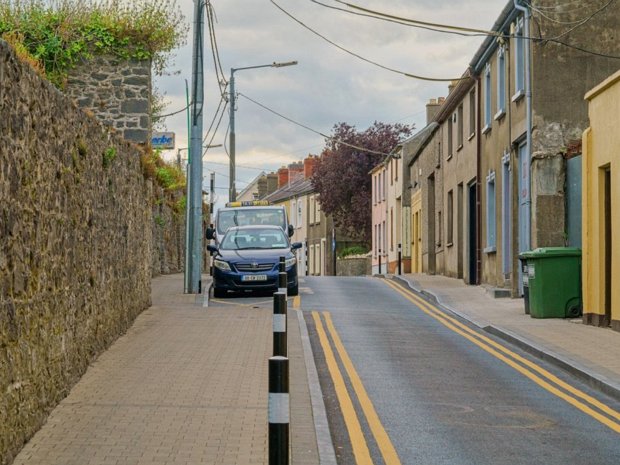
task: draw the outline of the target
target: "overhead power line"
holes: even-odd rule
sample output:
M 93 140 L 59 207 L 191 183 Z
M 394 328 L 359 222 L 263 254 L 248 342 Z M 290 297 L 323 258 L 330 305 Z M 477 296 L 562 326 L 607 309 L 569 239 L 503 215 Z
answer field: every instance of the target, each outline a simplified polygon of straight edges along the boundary
M 269 1 L 287 16 L 294 21 L 315 35 L 319 37 L 331 45 L 348 54 L 368 63 L 385 70 L 411 78 L 421 80 L 435 82 L 449 82 L 461 80 L 463 78 L 438 78 L 418 75 L 406 72 L 389 67 L 364 57 L 356 53 L 341 46 L 310 27 L 298 19 L 273 0 Z
M 511 38 L 510 34 L 505 34 L 495 31 L 487 31 L 483 30 L 443 24 L 421 21 L 380 12 L 376 12 L 373 14 L 363 14 L 345 9 L 331 6 L 315 0 L 309 0 L 312 2 L 322 6 L 355 15 L 368 17 L 373 19 L 390 22 L 410 27 L 417 27 L 437 32 L 454 34 L 466 36 L 486 36 L 501 37 L 505 39 Z M 607 4 L 588 17 L 578 21 L 575 27 L 566 31 L 558 36 L 549 38 L 541 37 L 537 37 L 521 36 L 522 39 L 538 42 L 544 41 L 551 42 L 589 54 L 602 57 L 614 59 L 620 59 L 620 56 L 608 54 L 587 49 L 581 46 L 568 43 L 559 39 L 581 25 L 592 19 L 595 15 L 609 7 L 615 0 L 611 0 Z M 354 8 L 367 11 L 373 11 L 362 7 L 338 0 L 333 0 L 339 3 Z M 462 29 L 468 29 L 472 31 L 479 31 L 476 33 L 455 32 Z M 421 26 L 422 24 L 433 25 L 428 27 Z
M 239 92 L 238 95 L 243 97 L 258 106 L 296 125 L 325 138 L 354 149 L 385 156 L 389 155 L 388 153 L 382 152 L 377 151 L 352 144 L 342 140 L 327 135 L 310 127 L 296 121 L 288 117 L 245 95 Z

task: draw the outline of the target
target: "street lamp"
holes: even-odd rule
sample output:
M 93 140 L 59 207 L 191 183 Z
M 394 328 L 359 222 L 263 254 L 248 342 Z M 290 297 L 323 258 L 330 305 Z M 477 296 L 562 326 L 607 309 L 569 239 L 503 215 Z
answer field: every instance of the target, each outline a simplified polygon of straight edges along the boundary
M 235 128 L 234 124 L 235 100 L 234 74 L 236 71 L 271 67 L 276 68 L 297 65 L 298 61 L 289 61 L 291 62 L 276 63 L 238 68 L 231 68 L 229 84 L 229 98 L 230 108 L 229 113 L 230 117 L 229 124 L 230 166 L 229 175 L 229 201 L 236 201 L 235 170 Z

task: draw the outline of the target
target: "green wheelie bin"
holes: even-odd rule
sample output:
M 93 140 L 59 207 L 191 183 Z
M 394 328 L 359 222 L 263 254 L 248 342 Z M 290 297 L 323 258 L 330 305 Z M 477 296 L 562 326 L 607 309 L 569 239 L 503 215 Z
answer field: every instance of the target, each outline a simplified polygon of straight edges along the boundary
M 529 289 L 529 307 L 531 318 L 576 318 L 582 314 L 581 271 L 581 249 L 572 247 L 547 247 L 536 249 L 525 254 L 527 258 L 527 273 Z

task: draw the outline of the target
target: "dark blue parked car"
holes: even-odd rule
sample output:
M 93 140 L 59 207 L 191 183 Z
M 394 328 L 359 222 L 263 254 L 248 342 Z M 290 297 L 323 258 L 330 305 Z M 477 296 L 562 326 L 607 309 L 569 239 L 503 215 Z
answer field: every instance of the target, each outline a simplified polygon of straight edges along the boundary
M 301 243 L 291 243 L 281 227 L 268 225 L 260 226 L 253 225 L 229 228 L 218 246 L 209 245 L 207 249 L 213 252 L 213 283 L 214 297 L 225 297 L 229 291 L 237 292 L 250 291 L 274 291 L 278 290 L 279 263 L 280 257 L 284 256 L 286 261 L 287 283 L 288 295 L 298 295 L 297 261 L 293 251 L 301 247 Z

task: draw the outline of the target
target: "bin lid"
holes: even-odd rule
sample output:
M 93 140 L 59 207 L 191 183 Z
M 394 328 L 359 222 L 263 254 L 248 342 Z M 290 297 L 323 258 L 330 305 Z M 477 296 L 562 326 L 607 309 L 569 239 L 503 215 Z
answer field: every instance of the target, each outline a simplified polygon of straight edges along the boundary
M 562 257 L 581 256 L 582 252 L 580 248 L 574 247 L 544 247 L 542 248 L 538 248 L 532 251 L 522 253 L 520 256 L 524 256 L 524 258 L 547 258 Z

